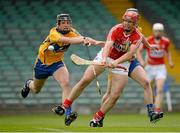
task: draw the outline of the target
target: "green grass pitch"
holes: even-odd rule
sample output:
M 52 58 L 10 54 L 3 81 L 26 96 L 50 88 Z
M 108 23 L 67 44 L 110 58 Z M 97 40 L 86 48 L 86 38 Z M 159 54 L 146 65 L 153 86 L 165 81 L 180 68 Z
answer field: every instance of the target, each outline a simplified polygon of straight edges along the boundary
M 172 113 L 174 114 L 165 114 L 165 117 L 155 125 L 152 125 L 149 121 L 148 117 L 146 115 L 134 114 L 125 114 L 113 115 L 109 114 L 107 115 L 105 120 L 104 121 L 104 127 L 102 128 L 90 128 L 89 125 L 89 120 L 90 120 L 92 116 L 90 115 L 84 116 L 86 115 L 79 115 L 77 120 L 69 127 L 64 126 L 64 121 L 63 117 L 58 116 L 54 114 L 42 115 L 1 115 L 0 118 L 0 131 L 3 132 L 56 132 L 180 132 L 180 114 L 176 113 Z

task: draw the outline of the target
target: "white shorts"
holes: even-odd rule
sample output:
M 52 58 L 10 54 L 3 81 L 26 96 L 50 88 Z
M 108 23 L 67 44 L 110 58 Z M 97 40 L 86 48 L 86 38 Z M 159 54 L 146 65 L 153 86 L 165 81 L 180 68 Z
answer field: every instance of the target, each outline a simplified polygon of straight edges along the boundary
M 163 63 L 163 65 L 147 65 L 145 68 L 146 71 L 149 79 L 150 81 L 158 79 L 166 79 L 167 75 L 166 67 Z
M 113 70 L 112 68 L 112 73 L 124 75 L 128 75 L 128 71 L 123 70 L 124 69 L 115 68 Z M 101 62 L 102 58 L 102 51 L 103 50 L 99 51 L 97 55 L 94 59 L 95 62 Z M 130 65 L 130 64 L 128 61 L 120 64 L 119 65 L 119 66 L 123 66 L 124 67 L 128 70 Z M 114 59 L 108 57 L 107 60 L 109 62 L 113 61 Z

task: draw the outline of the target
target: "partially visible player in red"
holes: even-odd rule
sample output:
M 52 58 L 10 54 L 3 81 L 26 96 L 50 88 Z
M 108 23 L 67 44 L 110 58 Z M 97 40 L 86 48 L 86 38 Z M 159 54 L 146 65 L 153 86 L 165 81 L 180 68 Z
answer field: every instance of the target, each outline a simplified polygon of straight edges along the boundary
M 143 68 L 138 64 L 136 59 L 132 59 L 143 39 L 143 35 L 138 31 L 137 26 L 139 13 L 132 11 L 127 11 L 123 16 L 123 22 L 114 26 L 110 31 L 105 45 L 103 49 L 98 54 L 94 61 L 100 62 L 106 66 L 112 67 L 111 73 L 112 77 L 111 86 L 110 90 L 111 90 L 110 94 L 104 100 L 101 106 L 99 111 L 95 113 L 93 119 L 90 123 L 90 126 L 97 127 L 101 127 L 103 124 L 103 120 L 106 113 L 115 105 L 123 90 L 127 82 L 128 74 L 136 81 L 141 84 L 144 88 L 145 101 L 147 105 L 148 114 L 151 122 L 155 121 L 160 118 L 154 111 L 152 93 L 149 82 L 147 80 L 145 72 Z M 94 67 L 95 70 L 98 76 L 100 74 L 104 71 L 104 68 L 99 66 L 95 66 L 89 66 L 85 72 L 82 78 L 73 88 L 68 98 L 64 101 L 63 106 L 58 106 L 60 112 L 64 112 L 63 110 L 67 109 L 73 102 L 82 92 L 84 89 L 95 77 L 91 68 Z M 130 71 L 125 71 L 121 69 L 115 68 L 119 65 L 125 67 Z
M 149 36 L 148 39 L 147 39 L 150 45 L 154 45 L 159 47 L 159 50 L 151 50 L 143 45 L 140 47 L 137 53 L 137 55 L 138 59 L 143 66 L 145 66 L 145 69 L 147 73 L 149 80 L 151 81 L 155 80 L 155 84 L 157 89 L 157 92 L 155 98 L 155 111 L 161 115 L 162 118 L 163 116 L 162 108 L 163 94 L 163 89 L 167 74 L 165 63 L 165 59 L 164 61 L 165 56 L 167 56 L 170 67 L 173 68 L 174 66 L 169 48 L 170 42 L 168 38 L 163 36 L 164 31 L 164 27 L 163 24 L 159 23 L 155 23 L 153 26 L 153 35 Z M 143 59 L 141 53 L 144 48 L 146 51 L 146 60 Z

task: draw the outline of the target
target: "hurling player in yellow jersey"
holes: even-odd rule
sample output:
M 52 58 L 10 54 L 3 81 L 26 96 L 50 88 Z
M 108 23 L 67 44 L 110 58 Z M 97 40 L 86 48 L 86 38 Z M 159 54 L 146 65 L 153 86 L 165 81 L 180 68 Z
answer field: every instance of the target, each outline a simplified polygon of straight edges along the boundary
M 69 77 L 69 73 L 63 61 L 64 56 L 64 52 L 68 49 L 71 44 L 82 44 L 80 43 L 98 45 L 104 43 L 100 41 L 97 41 L 89 37 L 84 37 L 79 34 L 76 30 L 72 28 L 72 22 L 69 14 L 60 14 L 58 15 L 57 16 L 57 26 L 52 28 L 49 33 L 49 34 L 43 43 L 40 45 L 38 55 L 35 63 L 34 70 L 34 78 L 27 81 L 22 89 L 21 94 L 23 98 L 26 98 L 31 90 L 34 93 L 39 93 L 41 89 L 49 76 L 53 76 L 54 78 L 62 88 L 62 102 L 67 97 L 70 92 Z M 72 114 L 71 108 L 69 108 L 65 113 L 66 115 L 65 120 L 65 124 L 68 125 L 76 118 L 76 114 Z

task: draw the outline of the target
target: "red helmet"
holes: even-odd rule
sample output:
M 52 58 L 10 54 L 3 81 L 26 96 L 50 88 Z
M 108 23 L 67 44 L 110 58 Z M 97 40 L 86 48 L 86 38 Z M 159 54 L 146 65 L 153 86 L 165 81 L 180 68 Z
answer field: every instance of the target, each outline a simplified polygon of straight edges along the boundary
M 130 20 L 134 22 L 137 22 L 139 18 L 139 14 L 137 12 L 133 11 L 126 11 L 124 15 L 123 16 L 123 20 Z

